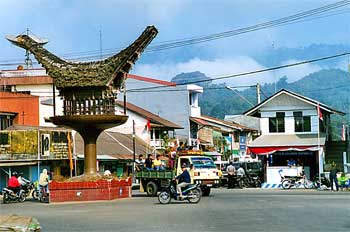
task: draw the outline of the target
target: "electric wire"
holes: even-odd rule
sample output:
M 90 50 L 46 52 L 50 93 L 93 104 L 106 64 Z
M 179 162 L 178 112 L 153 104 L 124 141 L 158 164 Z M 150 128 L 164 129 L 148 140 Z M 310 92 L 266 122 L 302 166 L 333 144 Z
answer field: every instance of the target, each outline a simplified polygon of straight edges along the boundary
M 299 62 L 283 65 L 251 71 L 241 73 L 222 76 L 214 77 L 210 77 L 209 76 L 207 80 L 203 80 L 191 81 L 187 82 L 178 84 L 175 86 L 181 86 L 185 85 L 202 83 L 206 82 L 210 82 L 218 80 L 220 80 L 245 76 L 261 73 L 270 71 L 275 70 L 292 67 L 305 64 L 312 63 L 335 58 L 345 56 L 350 54 L 349 52 L 344 52 L 346 53 L 343 53 L 327 56 Z M 153 86 L 155 87 L 150 87 L 131 89 L 127 90 L 127 92 L 133 92 L 141 90 L 145 90 L 154 89 L 164 88 L 164 86 Z
M 303 19 L 317 15 L 324 14 L 318 17 L 327 17 L 332 16 L 336 14 L 344 13 L 344 11 L 327 15 L 323 13 L 333 10 L 346 6 L 350 4 L 350 0 L 345 0 L 330 4 L 317 8 L 299 13 L 293 15 L 270 21 L 250 26 L 224 32 L 211 34 L 202 36 L 193 37 L 188 39 L 184 39 L 174 40 L 176 42 L 166 43 L 156 46 L 151 46 L 145 50 L 145 53 L 150 52 L 158 51 L 196 44 L 224 38 L 264 29 L 277 26 L 288 24 L 295 22 L 301 21 Z M 73 58 L 78 60 L 95 58 L 101 55 L 99 51 L 94 51 L 96 55 L 81 57 Z M 22 64 L 17 62 L 11 62 L 5 63 L 4 61 L 0 61 L 0 66 L 8 66 Z M 104 51 L 115 51 L 112 53 L 107 53 L 103 54 L 103 57 L 107 57 L 114 54 L 120 49 L 116 50 L 114 49 L 112 50 L 108 49 Z M 89 55 L 89 52 L 84 53 Z

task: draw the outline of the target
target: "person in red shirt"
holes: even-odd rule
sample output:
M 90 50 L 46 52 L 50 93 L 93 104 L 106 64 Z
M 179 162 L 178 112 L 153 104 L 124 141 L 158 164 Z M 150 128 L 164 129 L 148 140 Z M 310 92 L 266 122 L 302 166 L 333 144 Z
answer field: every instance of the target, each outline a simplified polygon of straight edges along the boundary
M 11 177 L 8 182 L 8 188 L 15 192 L 16 193 L 20 190 L 21 186 L 21 185 L 18 180 L 18 176 L 17 172 L 13 172 Z

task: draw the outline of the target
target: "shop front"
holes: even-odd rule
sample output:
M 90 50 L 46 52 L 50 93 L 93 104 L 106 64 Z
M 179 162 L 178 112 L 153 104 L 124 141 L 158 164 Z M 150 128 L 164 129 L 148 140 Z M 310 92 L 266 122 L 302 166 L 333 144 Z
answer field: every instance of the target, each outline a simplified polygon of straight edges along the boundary
M 304 173 L 309 179 L 314 179 L 318 174 L 323 172 L 324 152 L 325 137 L 318 138 L 317 134 L 306 134 L 300 135 L 293 134 L 289 135 L 265 135 L 261 136 L 248 145 L 249 152 L 258 156 L 260 160 L 262 160 L 264 167 L 264 178 L 266 183 L 271 184 L 279 184 L 281 180 L 281 175 L 286 176 L 300 176 Z

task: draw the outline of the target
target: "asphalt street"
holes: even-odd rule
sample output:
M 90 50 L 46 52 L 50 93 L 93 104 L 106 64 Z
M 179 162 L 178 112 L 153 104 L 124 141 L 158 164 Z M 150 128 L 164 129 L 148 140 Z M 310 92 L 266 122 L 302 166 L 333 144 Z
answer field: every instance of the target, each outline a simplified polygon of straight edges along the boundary
M 129 199 L 121 199 L 108 202 L 69 203 L 47 204 L 31 201 L 27 201 L 23 203 L 0 204 L 0 214 L 12 214 L 27 215 L 36 217 L 43 227 L 43 231 L 159 231 L 297 231 L 350 231 L 350 192 L 337 192 L 310 190 L 292 190 L 236 189 L 214 189 L 210 197 L 203 197 L 199 204 L 190 204 L 186 202 L 173 202 L 167 206 L 159 204 L 157 198 L 150 198 L 136 191 L 134 197 Z

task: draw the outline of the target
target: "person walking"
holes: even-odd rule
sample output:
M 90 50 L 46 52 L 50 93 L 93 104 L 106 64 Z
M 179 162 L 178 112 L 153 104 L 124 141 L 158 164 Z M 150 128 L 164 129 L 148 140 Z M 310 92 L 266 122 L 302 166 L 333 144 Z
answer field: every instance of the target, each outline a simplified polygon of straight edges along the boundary
M 335 184 L 336 190 L 337 191 L 339 191 L 339 187 L 337 177 L 337 173 L 338 171 L 335 163 L 333 162 L 331 166 L 330 177 L 331 190 L 333 191 L 333 183 Z
M 234 185 L 236 172 L 235 168 L 232 164 L 231 162 L 230 164 L 227 168 L 228 180 L 228 189 L 230 189 L 234 188 Z

